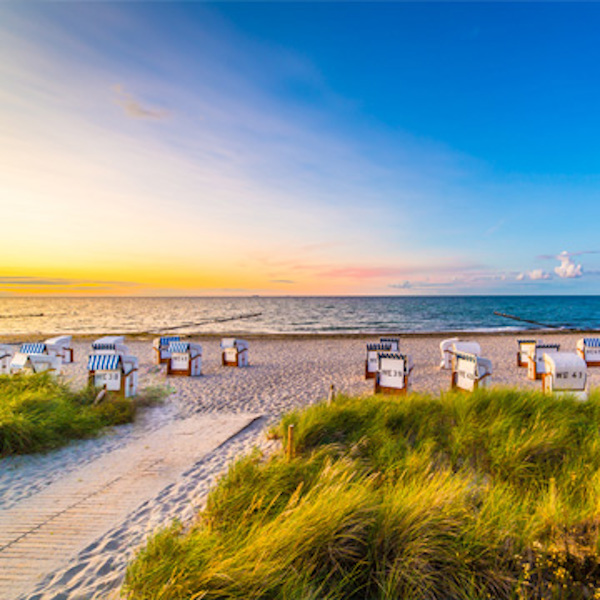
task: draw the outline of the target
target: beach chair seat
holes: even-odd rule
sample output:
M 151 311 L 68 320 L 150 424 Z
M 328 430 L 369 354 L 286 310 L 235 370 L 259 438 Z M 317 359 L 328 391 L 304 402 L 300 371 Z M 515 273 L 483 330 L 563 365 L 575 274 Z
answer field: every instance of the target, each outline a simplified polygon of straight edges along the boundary
M 169 347 L 170 357 L 167 363 L 167 375 L 193 376 L 201 376 L 202 360 L 202 345 L 190 342 L 180 342 L 170 342 Z
M 537 340 L 525 339 L 516 340 L 518 344 L 517 361 L 517 366 L 526 368 L 528 364 L 527 356 L 534 351 L 535 347 L 538 342 Z
M 232 338 L 223 338 L 221 341 L 221 347 L 222 365 L 232 367 L 244 367 L 248 366 L 248 350 L 249 346 L 248 342 L 242 339 Z
M 5 344 L 0 344 L 0 375 L 6 375 L 10 374 L 10 365 L 14 352 L 12 346 Z
M 170 351 L 169 346 L 171 342 L 176 342 L 180 341 L 180 336 L 162 336 L 153 340 L 153 347 L 155 359 L 155 364 L 162 364 L 167 363 L 171 355 Z
M 87 367 L 90 385 L 127 397 L 135 396 L 137 392 L 138 372 L 138 359 L 130 355 L 101 353 L 89 355 Z
M 439 368 L 443 370 L 450 370 L 452 367 L 452 348 L 453 344 L 459 341 L 459 338 L 453 337 L 440 342 L 441 362 Z
M 366 379 L 370 379 L 375 378 L 379 367 L 379 362 L 378 353 L 382 352 L 387 353 L 392 352 L 392 344 L 388 343 L 367 343 L 366 347 L 365 376 Z
M 413 367 L 411 359 L 407 356 L 403 354 L 395 352 L 380 352 L 378 355 L 378 368 L 375 379 L 375 393 L 394 394 L 406 394 L 409 390 L 409 377 Z
M 455 352 L 453 362 L 451 384 L 451 389 L 457 389 L 470 392 L 476 389 L 488 386 L 491 382 L 492 368 L 491 360 L 480 357 L 472 353 L 462 352 Z
M 74 361 L 74 355 L 72 345 L 72 336 L 68 335 L 64 335 L 47 339 L 45 342 L 47 352 L 52 355 L 59 356 L 62 362 L 62 363 L 69 364 Z
M 545 373 L 545 363 L 544 354 L 548 354 L 560 351 L 560 344 L 546 344 L 537 342 L 534 348 L 530 348 L 527 358 L 528 379 L 533 380 L 537 380 L 542 378 L 543 373 Z
M 32 353 L 17 352 L 12 358 L 9 365 L 9 370 L 12 375 L 19 372 L 30 374 L 48 372 L 53 375 L 60 375 L 61 365 L 60 357 L 39 353 L 40 354 Z
M 586 391 L 587 377 L 587 366 L 585 360 L 580 356 L 574 353 L 564 352 L 552 352 L 550 353 L 544 353 L 545 371 L 542 375 L 542 388 L 545 393 L 562 394 L 568 394 L 573 395 L 579 399 L 586 400 L 588 396 Z
M 124 343 L 124 336 L 105 336 L 92 342 L 92 350 L 93 354 L 114 354 L 129 355 L 129 351 L 127 347 Z
M 583 338 L 577 341 L 577 354 L 585 361 L 587 366 L 600 366 L 600 338 Z
M 384 344 L 390 344 L 391 346 L 391 351 L 395 353 L 399 353 L 400 351 L 400 339 L 395 337 L 381 337 L 379 341 L 379 343 Z

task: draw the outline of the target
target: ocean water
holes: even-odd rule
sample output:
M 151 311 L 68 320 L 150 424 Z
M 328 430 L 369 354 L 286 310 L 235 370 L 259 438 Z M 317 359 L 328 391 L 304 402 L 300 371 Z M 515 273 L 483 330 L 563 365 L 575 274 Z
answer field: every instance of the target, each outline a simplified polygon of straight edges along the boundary
M 495 310 L 552 326 L 582 329 L 600 329 L 600 296 L 505 296 L 483 296 L 441 297 L 422 296 L 418 297 L 267 297 L 155 298 L 24 298 L 8 297 L 0 298 L 0 334 L 102 333 L 118 333 L 152 332 L 237 334 L 250 333 L 380 333 L 470 331 L 498 331 L 537 328 L 533 325 L 493 315 Z

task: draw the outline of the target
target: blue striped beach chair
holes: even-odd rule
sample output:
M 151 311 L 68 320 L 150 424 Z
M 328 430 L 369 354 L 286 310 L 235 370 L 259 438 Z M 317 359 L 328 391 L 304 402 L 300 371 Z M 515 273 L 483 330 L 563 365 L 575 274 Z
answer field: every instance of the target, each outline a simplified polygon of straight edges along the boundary
M 153 340 L 153 349 L 155 353 L 155 364 L 162 364 L 167 363 L 171 356 L 169 346 L 171 342 L 180 342 L 180 336 L 162 336 Z
M 189 342 L 176 341 L 169 344 L 170 357 L 167 363 L 167 375 L 198 376 L 202 375 L 202 345 Z
M 600 338 L 583 338 L 577 341 L 577 354 L 585 361 L 586 365 L 591 367 L 600 366 Z
M 124 397 L 130 397 L 136 395 L 137 391 L 138 375 L 138 361 L 136 357 L 120 354 L 93 354 L 89 356 L 87 365 L 89 385 L 115 393 Z

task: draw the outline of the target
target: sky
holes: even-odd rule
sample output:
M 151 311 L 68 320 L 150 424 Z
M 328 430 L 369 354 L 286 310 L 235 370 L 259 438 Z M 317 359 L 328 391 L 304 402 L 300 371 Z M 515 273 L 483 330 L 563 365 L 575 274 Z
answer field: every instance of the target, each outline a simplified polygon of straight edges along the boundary
M 0 245 L 0 295 L 105 295 L 150 296 L 255 295 L 600 294 L 600 81 L 600 3 L 196 2 L 7 2 L 0 3 Z

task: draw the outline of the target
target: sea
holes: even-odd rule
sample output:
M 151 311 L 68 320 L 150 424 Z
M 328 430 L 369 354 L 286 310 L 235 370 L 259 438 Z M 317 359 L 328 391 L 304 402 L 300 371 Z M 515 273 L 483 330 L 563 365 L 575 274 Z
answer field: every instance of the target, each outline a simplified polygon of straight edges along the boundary
M 479 296 L 275 297 L 253 296 L 249 297 L 85 297 L 0 297 L 0 334 L 106 334 L 113 333 L 250 334 L 359 334 L 449 332 L 496 332 L 546 328 L 600 330 L 600 296 Z M 503 313 L 526 320 L 514 320 L 494 313 Z

